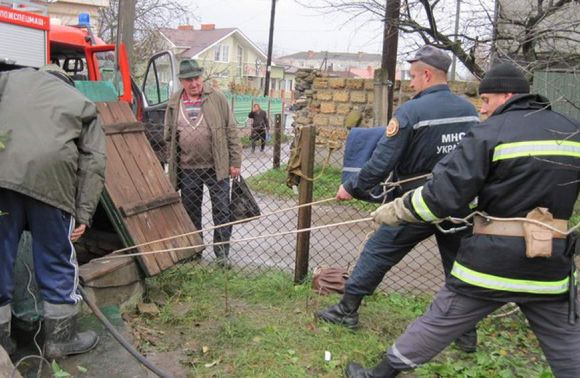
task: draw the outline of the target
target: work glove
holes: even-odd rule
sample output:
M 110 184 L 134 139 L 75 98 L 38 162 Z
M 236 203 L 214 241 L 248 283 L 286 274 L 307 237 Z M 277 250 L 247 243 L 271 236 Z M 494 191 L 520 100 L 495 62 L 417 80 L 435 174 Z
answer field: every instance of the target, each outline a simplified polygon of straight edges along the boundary
M 374 221 L 379 224 L 384 224 L 390 226 L 397 226 L 404 222 L 411 223 L 420 223 L 421 221 L 415 217 L 411 211 L 404 205 L 405 198 L 411 193 L 407 191 L 403 196 L 381 206 L 378 209 L 371 213 Z

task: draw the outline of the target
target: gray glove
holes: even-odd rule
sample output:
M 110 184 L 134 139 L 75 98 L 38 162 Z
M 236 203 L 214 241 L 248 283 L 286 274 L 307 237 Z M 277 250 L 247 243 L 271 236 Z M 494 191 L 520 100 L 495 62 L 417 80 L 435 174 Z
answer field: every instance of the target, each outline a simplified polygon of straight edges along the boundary
M 374 222 L 391 226 L 397 226 L 404 222 L 411 223 L 421 223 L 422 221 L 416 218 L 413 214 L 404 204 L 404 199 L 412 192 L 407 192 L 401 197 L 381 206 L 370 215 L 373 217 Z

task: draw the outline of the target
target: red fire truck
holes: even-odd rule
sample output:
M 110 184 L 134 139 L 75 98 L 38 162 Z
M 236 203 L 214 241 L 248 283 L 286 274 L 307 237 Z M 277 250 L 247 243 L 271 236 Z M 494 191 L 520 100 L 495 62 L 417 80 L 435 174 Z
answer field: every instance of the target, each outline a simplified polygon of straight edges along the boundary
M 115 89 L 119 99 L 131 103 L 133 99 L 133 91 L 127 55 L 122 45 L 118 48 L 112 44 L 106 44 L 92 34 L 88 14 L 80 15 L 78 25 L 70 26 L 51 25 L 46 7 L 26 1 L 14 0 L 0 0 L 0 70 L 12 69 L 20 67 L 38 67 L 51 63 L 59 65 L 74 81 L 110 81 Z

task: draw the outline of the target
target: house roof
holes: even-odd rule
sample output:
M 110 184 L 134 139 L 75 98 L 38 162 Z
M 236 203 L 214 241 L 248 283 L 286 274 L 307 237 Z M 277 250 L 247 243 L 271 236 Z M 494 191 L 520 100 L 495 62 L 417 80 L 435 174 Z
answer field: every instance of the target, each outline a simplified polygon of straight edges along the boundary
M 381 54 L 377 54 L 361 52 L 356 53 L 338 52 L 332 52 L 322 51 L 318 52 L 310 51 L 303 51 L 300 52 L 284 56 L 278 58 L 278 60 L 292 59 L 297 60 L 301 59 L 302 60 L 320 60 L 326 58 L 329 60 L 335 61 L 340 60 L 351 61 L 355 60 L 363 62 L 375 62 L 381 60 Z
M 364 69 L 358 68 L 350 68 L 350 73 L 352 73 L 355 77 L 360 78 L 369 79 L 373 79 L 374 77 L 374 68 L 373 68 L 369 66 L 368 68 L 362 68 Z
M 210 30 L 186 30 L 166 28 L 161 28 L 160 33 L 176 47 L 185 49 L 177 55 L 181 57 L 194 58 L 233 34 L 237 34 L 244 43 L 257 51 L 266 60 L 266 55 L 250 40 L 237 28 L 217 28 Z

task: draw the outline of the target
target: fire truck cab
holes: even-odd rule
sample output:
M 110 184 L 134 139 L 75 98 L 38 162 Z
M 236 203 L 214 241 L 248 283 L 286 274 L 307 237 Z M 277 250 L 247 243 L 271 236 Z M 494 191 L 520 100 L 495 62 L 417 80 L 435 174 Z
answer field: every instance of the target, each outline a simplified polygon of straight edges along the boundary
M 133 92 L 136 88 L 131 81 L 130 71 L 127 55 L 123 45 L 118 48 L 112 44 L 106 44 L 100 39 L 93 35 L 90 26 L 90 20 L 88 14 L 81 14 L 77 25 L 67 26 L 51 25 L 46 6 L 40 5 L 26 1 L 14 0 L 0 0 L 0 71 L 23 67 L 40 67 L 46 64 L 55 64 L 62 68 L 72 79 L 78 82 L 95 81 L 107 81 L 111 83 L 119 100 L 132 103 L 133 99 Z

